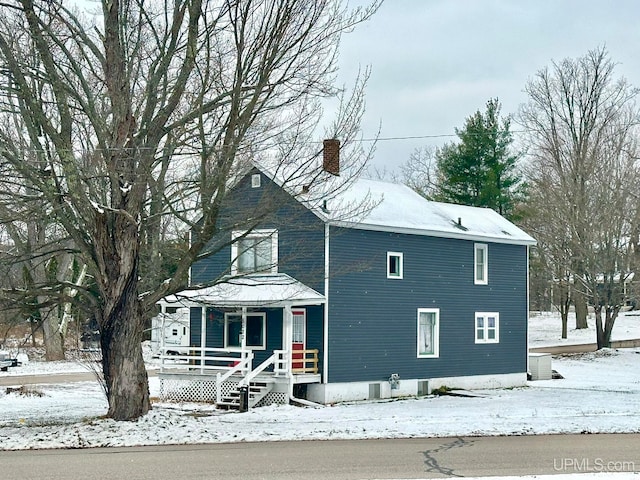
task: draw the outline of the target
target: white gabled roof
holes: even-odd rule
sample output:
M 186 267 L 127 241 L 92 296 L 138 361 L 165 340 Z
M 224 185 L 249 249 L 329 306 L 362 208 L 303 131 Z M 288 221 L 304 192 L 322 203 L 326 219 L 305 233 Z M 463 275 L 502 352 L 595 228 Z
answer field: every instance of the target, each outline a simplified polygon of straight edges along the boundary
M 321 294 L 286 274 L 252 274 L 241 277 L 229 278 L 226 282 L 195 290 L 187 290 L 164 298 L 163 302 L 167 304 L 174 304 L 178 303 L 185 306 L 207 305 L 221 307 L 261 307 L 293 305 L 313 305 L 325 303 L 325 297 Z
M 306 193 L 301 193 L 306 180 L 310 175 L 305 171 L 293 170 L 295 174 L 287 174 L 287 169 L 283 168 L 275 174 L 257 164 L 255 166 L 323 220 L 333 225 L 362 229 L 483 241 L 523 245 L 536 245 L 536 240 L 492 209 L 429 201 L 405 185 L 391 182 L 361 178 L 350 178 L 347 171 L 343 177 L 336 177 L 327 173 L 317 174 Z
M 345 227 L 406 233 L 514 244 L 532 245 L 537 242 L 521 229 L 491 209 L 429 201 L 405 185 L 382 181 L 365 179 L 358 179 L 334 198 L 327 202 L 325 214 L 331 223 Z M 370 206 L 350 217 L 341 213 L 363 202 Z

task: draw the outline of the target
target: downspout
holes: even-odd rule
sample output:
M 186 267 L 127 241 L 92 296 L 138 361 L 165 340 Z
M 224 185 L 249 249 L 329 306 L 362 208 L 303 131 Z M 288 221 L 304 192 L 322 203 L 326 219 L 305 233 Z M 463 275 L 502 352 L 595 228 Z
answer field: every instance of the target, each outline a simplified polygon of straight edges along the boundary
M 527 324 L 526 335 L 526 371 L 529 372 L 529 336 L 530 302 L 530 270 L 529 272 L 530 264 L 529 266 L 530 258 L 530 248 L 528 244 L 526 247 L 526 269 L 527 273 L 526 278 L 526 320 Z
M 328 335 L 329 323 L 329 271 L 330 265 L 329 258 L 330 248 L 329 250 L 330 227 L 328 221 L 325 225 L 325 243 L 324 247 L 325 265 L 324 291 L 325 301 L 323 312 L 324 312 L 323 325 L 324 338 L 323 339 L 323 362 L 322 383 L 324 384 L 328 383 L 329 357 L 328 353 L 329 347 Z
M 293 385 L 291 382 L 290 386 L 291 384 L 289 395 L 289 400 L 292 402 L 297 403 L 302 405 L 316 408 L 321 407 L 326 407 L 326 405 L 321 404 L 313 402 L 310 401 L 305 399 L 294 397 L 293 394 L 292 389 Z

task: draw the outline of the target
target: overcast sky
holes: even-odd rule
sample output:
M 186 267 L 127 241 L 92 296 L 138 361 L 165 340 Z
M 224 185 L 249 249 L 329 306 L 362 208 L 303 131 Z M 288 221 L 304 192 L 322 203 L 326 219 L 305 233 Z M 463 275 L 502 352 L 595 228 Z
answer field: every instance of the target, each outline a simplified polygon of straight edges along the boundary
M 488 99 L 496 97 L 502 102 L 502 115 L 514 113 L 526 99 L 523 89 L 528 79 L 554 60 L 578 57 L 599 46 L 605 45 L 612 59 L 619 64 L 616 69 L 617 76 L 625 76 L 634 85 L 640 85 L 640 0 L 386 0 L 374 18 L 342 38 L 339 80 L 347 84 L 356 76 L 359 66 L 371 65 L 372 72 L 367 91 L 367 109 L 363 124 L 363 137 L 374 137 L 381 123 L 381 138 L 456 134 L 454 128 L 463 126 L 465 119 L 479 109 L 483 110 Z M 454 138 L 379 141 L 373 164 L 393 169 L 405 162 L 415 147 L 441 144 Z

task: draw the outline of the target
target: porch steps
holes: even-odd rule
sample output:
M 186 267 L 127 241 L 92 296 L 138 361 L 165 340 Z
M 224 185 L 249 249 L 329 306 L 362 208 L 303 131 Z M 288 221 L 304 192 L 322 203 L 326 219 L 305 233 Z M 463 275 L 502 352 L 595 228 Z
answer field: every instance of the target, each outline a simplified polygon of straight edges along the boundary
M 257 381 L 253 382 L 250 382 L 248 391 L 249 395 L 249 408 L 253 407 L 269 393 L 273 388 L 273 382 L 265 381 Z M 218 408 L 226 410 L 233 410 L 240 411 L 240 388 L 233 388 L 227 396 L 222 396 L 221 400 L 216 403 Z

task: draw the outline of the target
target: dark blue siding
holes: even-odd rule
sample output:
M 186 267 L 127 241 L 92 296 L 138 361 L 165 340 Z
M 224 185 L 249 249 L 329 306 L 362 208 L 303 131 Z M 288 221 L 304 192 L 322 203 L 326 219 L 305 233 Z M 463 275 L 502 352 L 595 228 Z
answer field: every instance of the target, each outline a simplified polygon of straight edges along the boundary
M 323 349 L 324 341 L 323 329 L 324 319 L 324 306 L 310 306 L 306 308 L 307 321 L 306 344 L 306 349 L 318 349 L 319 353 L 319 371 L 323 372 L 323 355 L 324 347 Z
M 267 308 L 263 309 L 251 309 L 250 312 L 266 312 L 266 350 L 254 350 L 254 368 L 272 355 L 274 350 L 283 349 L 283 310 L 279 308 Z M 323 344 L 322 328 L 323 324 L 323 306 L 306 306 L 307 318 L 307 348 L 311 349 L 316 348 L 320 351 L 320 358 L 322 358 Z M 206 347 L 213 348 L 224 348 L 224 312 L 218 309 L 207 307 Z M 190 314 L 191 322 L 190 341 L 192 346 L 200 346 L 201 336 L 201 308 L 192 306 Z
M 322 293 L 324 289 L 324 225 L 322 221 L 290 195 L 278 187 L 262 175 L 262 186 L 258 188 L 250 188 L 250 173 L 229 196 L 221 213 L 218 227 L 220 232 L 209 244 L 209 249 L 216 251 L 212 255 L 195 263 L 191 270 L 191 284 L 204 284 L 230 272 L 231 254 L 231 246 L 215 247 L 229 242 L 232 230 L 261 229 L 278 229 L 278 272 L 287 274 Z M 249 223 L 251 218 L 259 218 L 263 219 L 257 225 Z
M 329 333 L 329 382 L 386 380 L 393 373 L 399 373 L 401 378 L 434 378 L 438 377 L 526 372 L 527 290 L 527 247 L 488 243 L 489 285 L 473 285 L 474 241 L 337 228 L 332 228 L 330 242 Z M 417 358 L 417 308 L 440 308 L 439 358 Z M 500 313 L 500 342 L 496 344 L 474 344 L 475 311 Z M 386 251 L 402 252 L 404 256 L 404 279 L 386 279 Z

